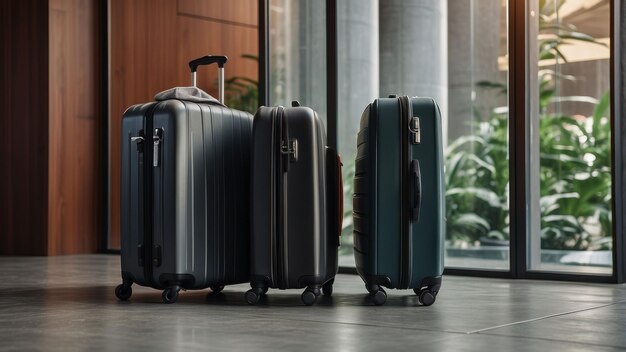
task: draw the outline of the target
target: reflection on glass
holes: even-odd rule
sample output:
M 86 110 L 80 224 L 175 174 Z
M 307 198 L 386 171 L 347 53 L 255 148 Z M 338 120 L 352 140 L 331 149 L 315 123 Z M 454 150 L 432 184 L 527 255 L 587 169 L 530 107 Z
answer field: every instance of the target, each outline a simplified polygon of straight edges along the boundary
M 539 191 L 532 200 L 535 213 L 530 219 L 528 266 L 530 270 L 560 271 L 610 274 L 612 270 L 611 189 L 609 93 L 610 83 L 609 63 L 610 53 L 610 2 L 606 0 L 542 0 L 535 4 L 538 13 L 530 29 L 529 37 L 536 38 L 537 57 L 529 57 L 529 62 L 536 62 L 535 72 L 530 73 L 538 77 L 531 98 L 531 140 L 530 185 Z
M 275 105 L 290 106 L 292 100 L 297 100 L 304 106 L 312 107 L 326 123 L 326 98 L 327 94 L 326 81 L 326 13 L 324 0 L 270 0 L 270 36 L 269 40 L 270 60 L 270 104 Z

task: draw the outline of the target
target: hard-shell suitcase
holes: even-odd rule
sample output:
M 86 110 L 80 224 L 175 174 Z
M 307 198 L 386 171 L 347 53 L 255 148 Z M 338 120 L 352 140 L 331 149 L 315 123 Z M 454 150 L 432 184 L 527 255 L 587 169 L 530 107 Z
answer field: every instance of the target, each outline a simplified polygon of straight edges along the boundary
M 189 101 L 203 98 L 170 99 L 132 106 L 124 113 L 122 127 L 121 204 L 121 262 L 123 283 L 116 288 L 116 296 L 123 301 L 132 295 L 131 285 L 135 283 L 163 290 L 163 302 L 175 303 L 180 289 L 201 289 L 209 287 L 215 292 L 221 291 L 225 285 L 247 282 L 249 277 L 249 227 L 250 148 L 252 129 L 252 115 L 246 112 L 230 109 L 223 105 L 223 68 L 227 58 L 223 56 L 206 56 L 190 62 L 194 87 L 196 71 L 199 65 L 217 63 L 219 67 L 220 102 L 201 91 L 209 99 L 209 103 Z M 183 90 L 198 89 L 186 86 Z
M 444 223 L 444 188 L 441 127 L 441 119 L 438 106 L 432 98 L 390 96 L 390 98 L 377 99 L 366 108 L 361 118 L 355 169 L 353 205 L 354 235 L 354 251 L 357 271 L 364 281 L 374 303 L 380 305 L 386 301 L 386 293 L 382 287 L 401 289 L 413 289 L 422 305 L 433 304 L 441 284 L 443 269 Z
M 337 272 L 338 252 L 342 207 L 341 164 L 336 152 L 327 146 L 323 124 L 312 109 L 300 106 L 295 101 L 292 107 L 260 107 L 254 118 L 252 164 L 252 190 L 251 289 L 245 295 L 247 302 L 254 305 L 270 288 L 286 289 L 306 288 L 301 297 L 305 304 L 310 305 L 314 303 L 322 290 L 326 295 L 332 294 L 332 285 Z

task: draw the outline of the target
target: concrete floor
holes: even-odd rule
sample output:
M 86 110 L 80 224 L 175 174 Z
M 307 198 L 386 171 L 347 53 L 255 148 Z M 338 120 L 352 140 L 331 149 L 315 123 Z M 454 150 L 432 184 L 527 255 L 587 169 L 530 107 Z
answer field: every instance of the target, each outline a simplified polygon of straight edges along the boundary
M 0 351 L 44 350 L 48 351 L 87 350 L 91 351 L 106 350 L 188 350 L 323 351 L 330 350 L 353 351 L 415 350 L 426 351 L 600 351 L 626 349 L 626 286 L 535 281 L 519 281 L 447 276 L 435 305 L 421 308 L 411 291 L 388 290 L 389 297 L 385 306 L 369 306 L 361 280 L 357 276 L 341 275 L 337 278 L 333 298 L 320 298 L 316 306 L 306 307 L 300 303 L 300 290 L 270 291 L 267 299 L 258 306 L 247 306 L 242 295 L 248 285 L 229 286 L 221 294 L 207 295 L 207 291 L 182 292 L 178 302 L 172 305 L 162 304 L 160 291 L 133 286 L 134 294 L 129 302 L 118 302 L 112 291 L 119 282 L 119 257 L 112 254 L 42 258 L 0 257 Z

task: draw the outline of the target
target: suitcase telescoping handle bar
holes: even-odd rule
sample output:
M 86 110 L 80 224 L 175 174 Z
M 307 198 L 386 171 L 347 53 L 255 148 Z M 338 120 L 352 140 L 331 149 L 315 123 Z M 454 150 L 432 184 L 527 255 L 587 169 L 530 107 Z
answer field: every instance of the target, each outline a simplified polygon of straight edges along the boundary
M 411 161 L 410 169 L 411 189 L 411 221 L 418 221 L 419 217 L 421 202 L 421 175 L 419 161 L 415 159 Z
M 208 55 L 193 60 L 189 62 L 189 66 L 191 71 L 192 86 L 197 87 L 197 76 L 196 74 L 198 66 L 205 65 L 210 65 L 214 63 L 218 63 L 218 84 L 219 94 L 218 98 L 220 103 L 224 104 L 224 66 L 228 59 L 227 56 L 220 56 Z

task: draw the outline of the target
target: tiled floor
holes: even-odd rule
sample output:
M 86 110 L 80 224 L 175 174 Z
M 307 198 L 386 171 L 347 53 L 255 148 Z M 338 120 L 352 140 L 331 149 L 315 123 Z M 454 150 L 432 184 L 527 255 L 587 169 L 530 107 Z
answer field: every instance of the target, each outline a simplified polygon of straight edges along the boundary
M 228 286 L 223 293 L 207 295 L 208 291 L 182 292 L 178 302 L 172 305 L 162 304 L 160 291 L 133 286 L 133 296 L 129 302 L 118 302 L 112 291 L 119 282 L 119 257 L 112 255 L 91 255 L 43 258 L 0 257 L 0 350 L 60 350 L 111 350 L 206 350 L 305 351 L 309 350 L 376 351 L 410 350 L 415 351 L 598 351 L 626 349 L 626 286 L 535 281 L 519 281 L 448 276 L 435 304 L 429 307 L 420 307 L 412 291 L 387 290 L 389 297 L 385 306 L 376 307 L 369 304 L 361 281 L 357 276 L 341 275 L 337 278 L 333 297 L 321 297 L 316 306 L 306 307 L 300 303 L 300 290 L 280 291 L 272 290 L 259 306 L 248 306 L 242 297 L 248 285 Z

